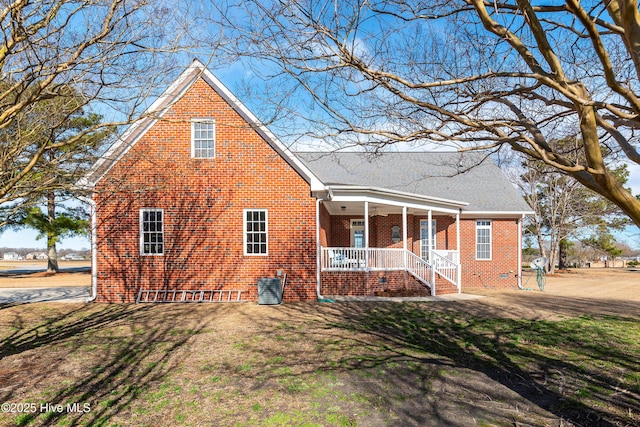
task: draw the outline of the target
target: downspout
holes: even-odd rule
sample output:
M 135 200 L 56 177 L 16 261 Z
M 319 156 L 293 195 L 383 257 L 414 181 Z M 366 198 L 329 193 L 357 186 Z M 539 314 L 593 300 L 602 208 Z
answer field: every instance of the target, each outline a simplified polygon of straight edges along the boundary
M 321 292 L 321 262 L 322 252 L 320 236 L 320 212 L 319 208 L 322 198 L 317 198 L 316 201 L 316 283 L 317 299 L 319 300 L 323 299 Z
M 85 197 L 81 197 L 78 199 L 90 205 L 90 218 L 91 240 L 91 290 L 90 295 L 86 300 L 87 303 L 92 302 L 97 298 L 97 215 L 96 202 L 91 198 Z
M 458 252 L 457 267 L 457 273 L 456 282 L 457 280 L 458 293 L 462 293 L 461 290 L 462 285 L 461 284 L 462 270 L 461 272 L 462 267 L 461 258 L 461 253 L 460 222 L 460 216 L 461 210 L 460 208 L 457 214 L 456 212 L 456 248 Z
M 428 236 L 427 240 L 428 242 L 428 261 L 431 266 L 432 264 L 432 257 L 433 243 L 433 239 L 432 232 L 433 234 L 432 219 L 432 211 L 430 208 L 428 211 L 428 225 L 427 223 L 428 232 L 427 230 Z

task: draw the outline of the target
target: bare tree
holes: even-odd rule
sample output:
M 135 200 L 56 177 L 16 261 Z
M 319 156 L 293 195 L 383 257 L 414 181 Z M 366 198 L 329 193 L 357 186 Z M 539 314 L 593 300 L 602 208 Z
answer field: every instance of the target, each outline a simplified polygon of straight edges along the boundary
M 640 164 L 636 135 L 640 125 L 640 15 L 636 1 L 620 0 L 534 4 L 525 0 L 504 1 L 460 0 L 449 1 L 375 0 L 317 1 L 311 0 L 281 0 L 267 3 L 257 0 L 212 2 L 224 18 L 216 23 L 227 28 L 236 54 L 252 57 L 255 71 L 268 78 L 274 87 L 287 88 L 289 97 L 276 106 L 308 121 L 308 135 L 380 148 L 387 144 L 428 142 L 455 146 L 458 150 L 510 148 L 548 165 L 615 203 L 640 227 L 640 202 L 611 172 L 621 162 Z M 550 143 L 554 138 L 576 132 L 582 141 L 580 162 L 566 156 Z M 614 154 L 606 161 L 602 147 Z
M 149 93 L 166 86 L 166 80 L 174 77 L 172 70 L 176 61 L 174 56 L 182 42 L 182 33 L 177 18 L 178 10 L 172 3 L 161 0 L 59 0 L 32 1 L 25 0 L 2 0 L 0 4 L 0 159 L 0 206 L 5 210 L 0 226 L 4 225 L 11 214 L 11 207 L 35 193 L 43 194 L 60 184 L 53 176 L 34 173 L 38 164 L 47 161 L 47 153 L 64 151 L 78 145 L 87 136 L 99 130 L 131 122 L 145 102 Z M 65 121 L 82 111 L 86 113 L 96 111 L 106 118 L 74 134 L 61 138 L 41 138 L 45 134 L 63 128 Z M 61 106 L 59 113 L 49 115 L 48 120 L 35 120 L 53 105 Z

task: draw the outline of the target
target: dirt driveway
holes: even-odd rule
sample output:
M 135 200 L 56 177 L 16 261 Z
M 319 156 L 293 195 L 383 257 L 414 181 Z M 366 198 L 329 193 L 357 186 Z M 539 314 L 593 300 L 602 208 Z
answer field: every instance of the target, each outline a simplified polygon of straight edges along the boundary
M 564 316 L 587 315 L 603 315 L 640 316 L 640 269 L 574 269 L 569 271 L 557 273 L 546 277 L 546 284 L 542 293 L 537 287 L 535 277 L 531 277 L 527 282 L 530 272 L 525 272 L 524 282 L 528 290 L 511 290 L 471 289 L 466 292 L 487 296 L 476 304 L 460 302 L 469 309 L 475 306 L 475 310 L 495 310 L 498 315 L 512 317 L 557 319 Z
M 0 288 L 42 288 L 65 287 L 72 287 L 76 286 L 87 287 L 91 285 L 90 264 L 88 261 L 61 261 L 59 265 L 62 271 L 58 274 L 46 273 L 46 261 L 0 261 Z

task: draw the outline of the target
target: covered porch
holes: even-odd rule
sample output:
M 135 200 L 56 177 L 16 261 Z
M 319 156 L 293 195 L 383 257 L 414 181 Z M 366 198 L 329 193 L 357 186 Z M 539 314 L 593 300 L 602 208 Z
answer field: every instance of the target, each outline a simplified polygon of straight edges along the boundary
M 337 188 L 333 187 L 324 200 L 319 201 L 319 249 L 318 270 L 319 294 L 328 292 L 326 284 L 335 282 L 340 275 L 357 281 L 368 276 L 370 284 L 358 289 L 355 294 L 370 292 L 371 288 L 382 289 L 388 282 L 385 272 L 399 272 L 408 277 L 402 280 L 415 282 L 428 289 L 431 294 L 461 292 L 460 239 L 460 211 L 467 203 L 448 200 L 422 197 L 373 189 Z

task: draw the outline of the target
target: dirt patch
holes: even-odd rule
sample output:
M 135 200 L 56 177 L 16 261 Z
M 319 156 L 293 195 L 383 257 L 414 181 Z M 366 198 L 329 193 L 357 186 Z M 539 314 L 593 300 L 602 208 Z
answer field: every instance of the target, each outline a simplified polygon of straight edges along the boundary
M 526 290 L 469 289 L 467 293 L 482 295 L 488 297 L 479 300 L 477 304 L 461 303 L 471 309 L 490 312 L 497 315 L 513 318 L 544 319 L 556 319 L 568 316 L 591 315 L 640 316 L 640 269 L 576 269 L 547 276 L 544 291 L 539 290 L 534 276 L 527 282 L 529 272 L 525 273 L 524 281 Z
M 430 291 L 426 288 L 423 290 L 392 290 L 388 289 L 383 291 L 378 291 L 374 293 L 375 296 L 382 297 L 426 297 L 430 296 Z

